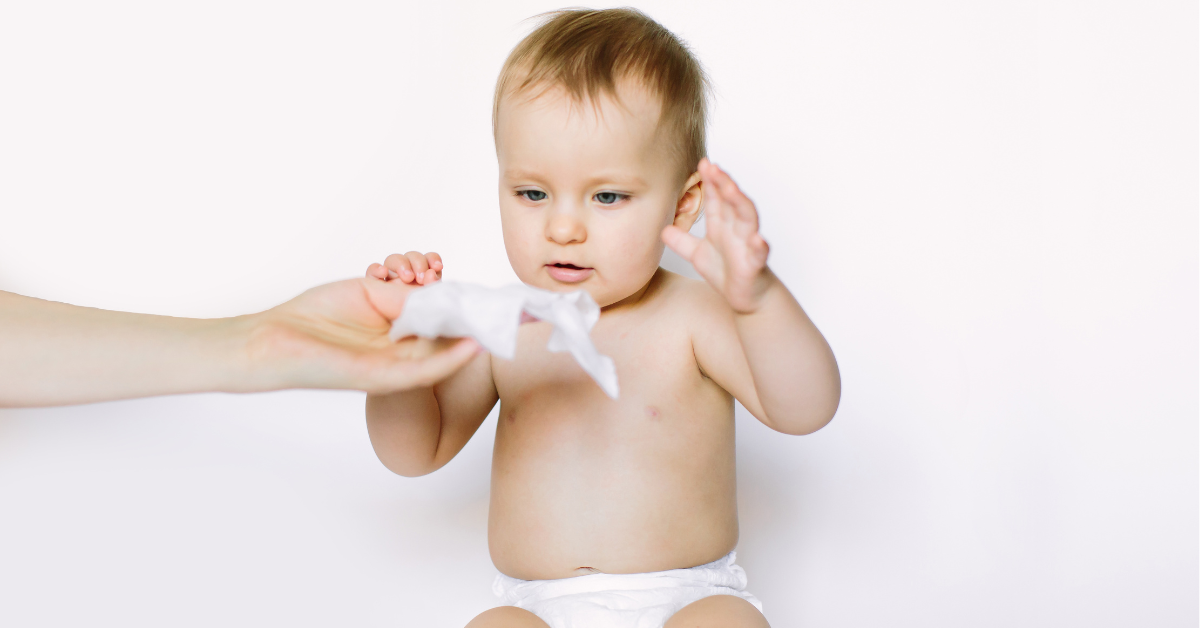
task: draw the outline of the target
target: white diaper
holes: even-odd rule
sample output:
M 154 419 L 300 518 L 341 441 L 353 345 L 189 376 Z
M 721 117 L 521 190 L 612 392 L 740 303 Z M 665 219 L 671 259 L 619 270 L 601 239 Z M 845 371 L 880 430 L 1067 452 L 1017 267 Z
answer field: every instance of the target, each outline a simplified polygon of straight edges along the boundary
M 761 612 L 761 602 L 745 590 L 747 578 L 743 569 L 735 564 L 736 552 L 731 553 L 713 562 L 690 568 L 635 574 L 597 574 L 553 580 L 527 581 L 498 574 L 493 584 L 493 591 L 503 604 L 525 609 L 535 614 L 553 628 L 661 628 L 669 617 L 692 602 L 715 595 L 731 595 L 747 600 Z

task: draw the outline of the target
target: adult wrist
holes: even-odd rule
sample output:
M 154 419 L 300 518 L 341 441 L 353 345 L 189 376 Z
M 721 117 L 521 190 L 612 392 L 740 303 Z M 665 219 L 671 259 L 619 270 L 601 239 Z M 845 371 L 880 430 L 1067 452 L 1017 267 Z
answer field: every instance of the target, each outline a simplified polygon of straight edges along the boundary
M 287 388 L 287 378 L 281 367 L 281 361 L 273 354 L 272 344 L 267 337 L 271 334 L 271 325 L 266 312 L 216 320 L 210 341 L 215 353 L 210 359 L 215 368 L 214 374 L 219 392 L 241 393 L 270 391 Z

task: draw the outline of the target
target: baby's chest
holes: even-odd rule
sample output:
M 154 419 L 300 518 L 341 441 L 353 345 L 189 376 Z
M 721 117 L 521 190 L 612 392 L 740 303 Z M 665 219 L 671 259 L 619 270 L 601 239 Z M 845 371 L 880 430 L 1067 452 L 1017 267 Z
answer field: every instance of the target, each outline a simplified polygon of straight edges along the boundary
M 591 336 L 598 351 L 614 360 L 620 389 L 618 403 L 649 399 L 666 402 L 684 399 L 689 390 L 705 382 L 697 366 L 689 337 L 685 332 L 649 325 L 622 327 L 597 325 Z M 552 397 L 570 401 L 609 405 L 613 403 L 568 352 L 551 353 L 545 348 L 551 331 L 551 325 L 540 323 L 522 326 L 515 358 L 511 360 L 493 358 L 493 374 L 501 401 L 510 404 L 537 398 Z

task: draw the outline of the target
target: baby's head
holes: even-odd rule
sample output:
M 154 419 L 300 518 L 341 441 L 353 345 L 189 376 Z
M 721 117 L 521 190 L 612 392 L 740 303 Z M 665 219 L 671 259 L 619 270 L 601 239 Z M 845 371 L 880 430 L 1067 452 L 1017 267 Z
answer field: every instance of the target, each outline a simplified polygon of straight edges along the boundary
M 697 164 L 705 154 L 706 79 L 699 64 L 679 39 L 648 17 L 632 9 L 567 10 L 554 13 L 514 49 L 504 65 L 496 87 L 493 121 L 498 160 L 500 204 L 505 244 L 511 265 L 523 283 L 552 290 L 586 289 L 602 307 L 637 294 L 655 274 L 663 253 L 662 230 L 672 223 L 687 231 L 699 215 L 702 193 Z

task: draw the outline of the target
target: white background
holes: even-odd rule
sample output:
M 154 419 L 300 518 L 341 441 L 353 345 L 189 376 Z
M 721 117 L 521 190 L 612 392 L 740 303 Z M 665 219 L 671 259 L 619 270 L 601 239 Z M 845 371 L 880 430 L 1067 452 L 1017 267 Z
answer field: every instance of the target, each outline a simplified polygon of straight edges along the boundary
M 740 559 L 774 626 L 779 627 L 1197 626 L 1198 620 L 1197 8 L 1193 2 L 688 2 L 641 2 L 640 7 L 692 44 L 717 86 L 709 152 L 757 200 L 774 267 L 825 333 L 839 358 L 844 382 L 842 407 L 831 425 L 810 437 L 781 436 L 739 413 Z M 90 306 L 184 316 L 224 316 L 266 308 L 320 282 L 361 274 L 369 263 L 412 248 L 441 251 L 453 279 L 498 285 L 512 280 L 499 232 L 489 114 L 493 81 L 506 53 L 530 26 L 522 19 L 560 5 L 538 2 L 238 2 L 8 2 L 0 7 L 0 289 Z M 197 395 L 54 409 L 0 411 L 0 626 L 460 626 L 493 603 L 485 527 L 493 417 L 452 464 L 425 479 L 394 477 L 375 460 L 366 438 L 360 393 L 288 392 L 253 396 Z

